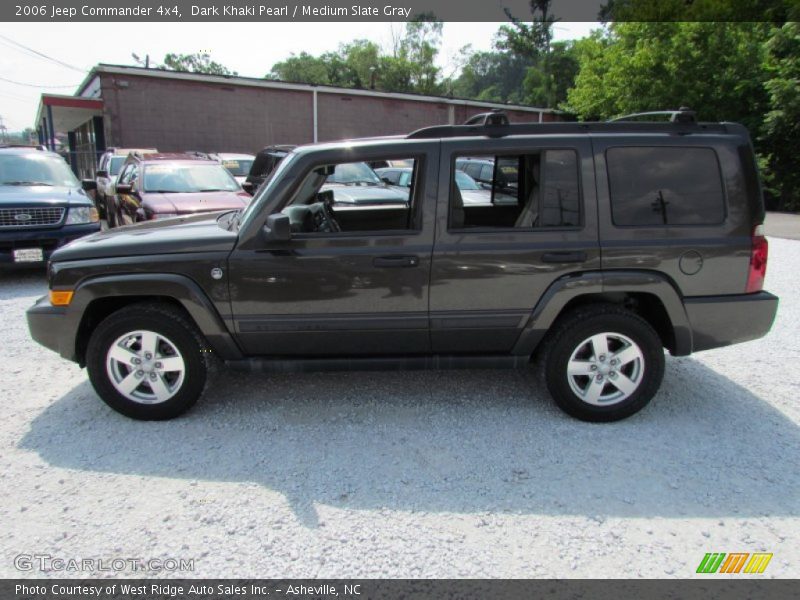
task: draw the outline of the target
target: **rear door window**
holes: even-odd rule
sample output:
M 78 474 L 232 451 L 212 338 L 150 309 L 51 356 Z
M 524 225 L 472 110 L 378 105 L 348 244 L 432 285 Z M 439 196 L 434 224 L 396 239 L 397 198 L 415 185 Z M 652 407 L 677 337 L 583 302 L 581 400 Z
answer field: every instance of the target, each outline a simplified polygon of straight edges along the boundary
M 714 225 L 723 222 L 725 217 L 725 206 L 723 186 L 716 153 L 710 148 L 664 147 L 620 147 L 608 149 L 606 153 L 611 200 L 612 218 L 615 225 L 628 226 Z

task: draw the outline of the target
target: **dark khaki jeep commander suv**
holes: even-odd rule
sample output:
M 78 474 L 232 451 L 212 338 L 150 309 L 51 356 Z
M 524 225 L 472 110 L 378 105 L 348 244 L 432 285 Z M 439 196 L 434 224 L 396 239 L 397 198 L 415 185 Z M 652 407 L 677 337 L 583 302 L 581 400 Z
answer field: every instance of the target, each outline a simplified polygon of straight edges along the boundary
M 669 122 L 509 124 L 503 114 L 488 114 L 466 125 L 425 128 L 402 138 L 369 139 L 298 147 L 285 155 L 246 209 L 123 227 L 84 238 L 54 252 L 49 267 L 50 293 L 27 311 L 32 338 L 85 367 L 99 396 L 115 410 L 137 419 L 169 419 L 189 409 L 203 392 L 208 367 L 214 359 L 277 370 L 485 367 L 525 367 L 538 362 L 551 397 L 569 414 L 588 421 L 613 421 L 640 411 L 658 390 L 664 370 L 664 349 L 677 356 L 762 337 L 771 327 L 779 299 L 762 290 L 768 249 L 761 228 L 764 209 L 750 138 L 743 126 L 727 123 L 697 123 L 689 111 L 677 111 Z M 360 202 L 346 203 L 322 185 L 338 166 L 401 160 L 414 170 L 408 194 L 386 203 L 383 185 L 358 177 L 348 182 Z M 466 203 L 454 181 L 456 166 L 463 157 L 491 164 L 497 181 L 487 202 Z

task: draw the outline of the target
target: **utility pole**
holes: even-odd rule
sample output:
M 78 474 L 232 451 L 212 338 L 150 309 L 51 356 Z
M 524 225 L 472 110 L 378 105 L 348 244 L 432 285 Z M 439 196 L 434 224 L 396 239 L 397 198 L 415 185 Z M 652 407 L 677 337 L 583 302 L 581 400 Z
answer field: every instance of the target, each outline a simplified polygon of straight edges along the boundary
M 7 127 L 4 125 L 3 118 L 0 114 L 0 142 L 4 143 L 8 143 Z

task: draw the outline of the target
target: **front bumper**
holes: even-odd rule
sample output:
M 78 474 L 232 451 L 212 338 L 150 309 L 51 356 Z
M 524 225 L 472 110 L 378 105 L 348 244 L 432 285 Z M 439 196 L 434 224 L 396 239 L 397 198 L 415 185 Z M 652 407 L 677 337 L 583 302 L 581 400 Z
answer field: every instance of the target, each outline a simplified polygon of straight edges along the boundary
M 727 296 L 715 296 L 684 298 L 684 304 L 692 331 L 693 351 L 700 351 L 748 341 L 760 338 L 767 334 L 771 327 L 776 315 L 779 298 L 763 290 L 757 293 Z
M 75 360 L 75 328 L 71 325 L 67 316 L 67 307 L 55 306 L 51 305 L 48 296 L 43 296 L 37 300 L 35 304 L 26 311 L 28 325 L 31 336 L 36 342 L 70 360 Z
M 72 241 L 90 234 L 100 231 L 101 227 L 100 222 L 76 225 L 66 225 L 56 228 L 33 228 L 29 230 L 21 229 L 6 230 L 0 231 L 0 268 L 19 267 L 35 267 L 44 265 L 54 251 Z M 13 253 L 14 249 L 23 249 L 26 248 L 43 248 L 44 261 L 39 262 L 15 263 Z

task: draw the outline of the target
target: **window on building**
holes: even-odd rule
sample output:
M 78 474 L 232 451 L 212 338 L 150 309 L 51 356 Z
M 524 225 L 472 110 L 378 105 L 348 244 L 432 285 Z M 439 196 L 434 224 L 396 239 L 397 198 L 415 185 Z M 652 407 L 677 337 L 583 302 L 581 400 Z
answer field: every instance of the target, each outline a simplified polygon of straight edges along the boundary
M 622 226 L 653 226 L 717 224 L 723 222 L 725 215 L 724 194 L 719 166 L 715 152 L 709 148 L 665 147 L 622 147 L 609 149 L 606 153 L 610 189 L 613 223 Z
M 458 157 L 456 164 L 462 164 L 464 169 L 454 171 L 454 181 L 451 187 L 450 227 L 454 229 L 487 228 L 503 228 L 536 229 L 580 226 L 582 213 L 577 152 L 571 149 L 553 149 L 522 154 L 485 157 L 467 160 Z

